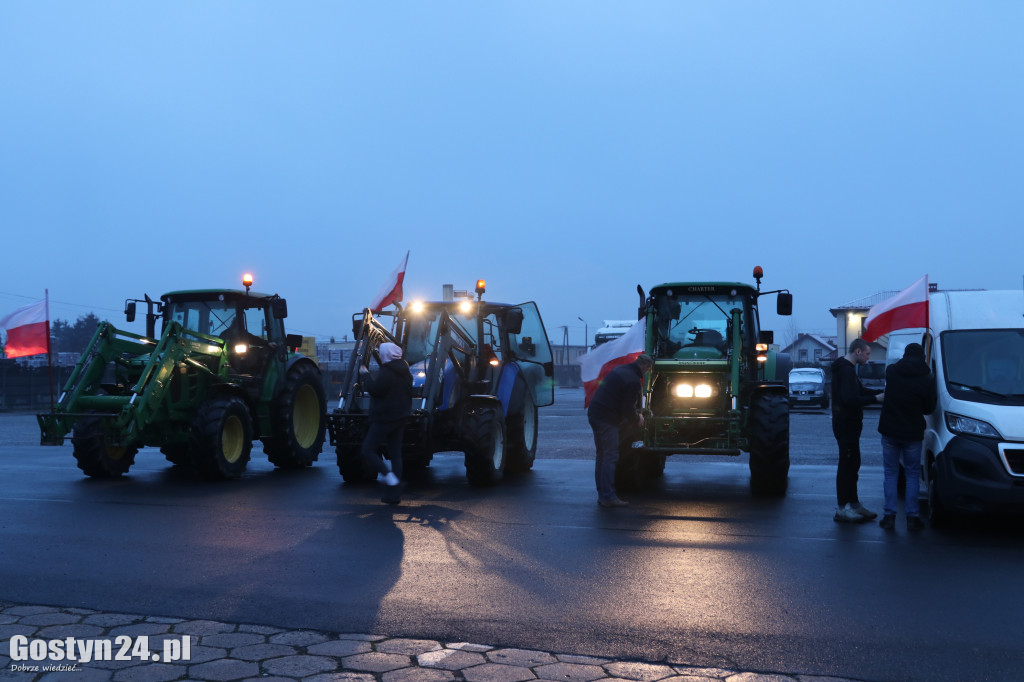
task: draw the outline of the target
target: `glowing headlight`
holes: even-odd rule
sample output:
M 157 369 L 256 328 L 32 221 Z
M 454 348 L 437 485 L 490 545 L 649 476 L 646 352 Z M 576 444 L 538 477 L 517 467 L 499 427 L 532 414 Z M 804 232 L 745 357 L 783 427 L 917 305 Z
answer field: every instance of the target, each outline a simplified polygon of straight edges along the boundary
M 411 305 L 411 310 L 416 313 L 422 312 L 424 308 L 424 304 L 420 301 L 414 301 Z
M 246 353 L 248 348 L 247 344 L 243 343 L 239 343 L 234 346 L 234 352 L 238 354 L 242 354 Z
M 470 301 L 462 301 L 459 305 L 459 312 L 466 314 L 470 313 L 472 307 Z
M 682 383 L 676 385 L 674 389 L 675 395 L 682 398 L 708 398 L 713 396 L 713 390 L 710 384 L 698 384 L 695 386 L 690 384 Z

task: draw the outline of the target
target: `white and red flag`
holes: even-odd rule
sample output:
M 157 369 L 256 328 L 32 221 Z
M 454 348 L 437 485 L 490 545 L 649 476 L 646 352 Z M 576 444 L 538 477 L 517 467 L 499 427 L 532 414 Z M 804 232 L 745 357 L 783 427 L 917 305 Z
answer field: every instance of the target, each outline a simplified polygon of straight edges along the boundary
M 49 353 L 49 332 L 47 299 L 20 308 L 0 319 L 0 328 L 6 329 L 7 335 L 5 350 L 7 358 L 14 358 Z
M 581 367 L 581 377 L 583 381 L 585 393 L 585 407 L 589 406 L 590 401 L 601 381 L 610 371 L 619 366 L 633 362 L 644 351 L 646 336 L 645 320 L 641 319 L 634 324 L 625 334 L 614 340 L 598 346 L 577 360 Z
M 408 260 L 409 252 L 407 251 L 404 259 L 385 284 L 379 291 L 375 297 L 369 309 L 374 312 L 379 312 L 392 303 L 401 301 L 403 298 L 403 284 Z
M 867 327 L 862 337 L 865 341 L 871 342 L 894 330 L 912 328 L 927 328 L 929 323 L 928 297 L 929 291 L 928 276 L 926 275 L 896 295 L 870 308 L 866 322 Z

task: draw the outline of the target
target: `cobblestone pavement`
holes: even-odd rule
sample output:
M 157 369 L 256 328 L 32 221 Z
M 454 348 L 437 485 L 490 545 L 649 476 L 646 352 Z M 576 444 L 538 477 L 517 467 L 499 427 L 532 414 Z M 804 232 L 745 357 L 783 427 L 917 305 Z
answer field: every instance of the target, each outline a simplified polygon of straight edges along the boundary
M 535 679 L 568 682 L 611 681 L 616 680 L 690 682 L 854 682 L 843 678 L 702 668 L 678 663 L 648 663 L 542 651 L 492 647 L 481 644 L 359 634 L 343 634 L 201 620 L 178 619 L 45 606 L 17 605 L 0 609 L 0 680 L 23 682 L 70 680 L 77 682 L 169 682 L 175 679 L 211 682 L 307 680 L 313 682 L 442 682 L 463 680 L 469 682 L 518 682 Z M 78 645 L 111 641 L 111 658 L 116 657 L 124 643 L 126 660 L 11 660 L 22 651 L 31 654 L 34 641 L 37 653 L 45 646 L 48 656 L 51 642 L 61 641 L 65 651 L 67 638 L 78 640 Z M 181 656 L 187 639 L 188 659 L 169 662 L 157 658 Z M 134 646 L 142 643 L 148 644 L 148 651 Z

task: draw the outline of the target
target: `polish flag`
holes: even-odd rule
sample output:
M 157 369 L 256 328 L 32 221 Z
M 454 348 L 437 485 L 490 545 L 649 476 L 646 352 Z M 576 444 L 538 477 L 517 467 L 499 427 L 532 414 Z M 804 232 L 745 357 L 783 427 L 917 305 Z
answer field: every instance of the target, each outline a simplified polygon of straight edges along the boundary
M 18 309 L 4 317 L 0 321 L 0 328 L 6 329 L 7 337 L 5 349 L 7 358 L 13 358 L 48 353 L 49 349 L 49 330 L 47 308 L 47 302 L 44 300 Z
M 646 333 L 645 320 L 641 319 L 634 324 L 625 334 L 614 340 L 599 346 L 576 360 L 581 365 L 581 377 L 583 381 L 585 393 L 585 407 L 589 407 L 589 402 L 604 377 L 614 368 L 635 361 L 638 356 L 644 352 Z
M 929 323 L 928 297 L 929 291 L 928 276 L 926 275 L 898 294 L 870 308 L 866 321 L 867 327 L 862 337 L 866 341 L 871 342 L 894 330 L 912 328 L 927 328 Z
M 409 253 L 408 251 L 403 261 L 393 273 L 385 284 L 376 295 L 369 309 L 374 312 L 379 312 L 392 303 L 401 301 L 403 298 L 403 285 L 408 259 Z

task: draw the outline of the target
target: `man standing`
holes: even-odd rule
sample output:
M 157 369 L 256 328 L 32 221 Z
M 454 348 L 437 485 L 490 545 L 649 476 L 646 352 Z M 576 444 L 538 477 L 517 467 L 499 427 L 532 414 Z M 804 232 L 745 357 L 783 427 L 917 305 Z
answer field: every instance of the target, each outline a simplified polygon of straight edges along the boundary
M 637 409 L 641 393 L 643 376 L 654 365 L 650 355 L 641 354 L 631 363 L 615 368 L 604 377 L 591 399 L 588 410 L 588 420 L 593 431 L 596 449 L 595 474 L 599 505 L 603 507 L 621 507 L 629 504 L 618 498 L 614 485 L 615 471 L 619 455 L 620 429 L 643 425 L 643 418 Z
M 861 457 L 859 442 L 862 430 L 864 406 L 883 401 L 883 392 L 865 388 L 856 373 L 856 366 L 867 363 L 871 353 L 870 345 L 861 338 L 857 338 L 850 344 L 848 353 L 832 363 L 832 429 L 838 444 L 839 454 L 836 483 L 838 507 L 833 521 L 858 523 L 874 519 L 877 515 L 859 503 L 857 487 Z
M 931 413 L 936 408 L 937 394 L 934 379 L 926 362 L 923 347 L 915 342 L 906 347 L 902 359 L 888 367 L 886 374 L 886 398 L 883 404 L 878 427 L 881 436 L 884 471 L 884 515 L 879 524 L 885 530 L 894 530 L 897 501 L 897 482 L 901 458 L 906 475 L 905 508 L 908 531 L 923 530 L 924 525 L 919 515 L 919 491 L 922 445 L 926 426 L 924 415 Z

